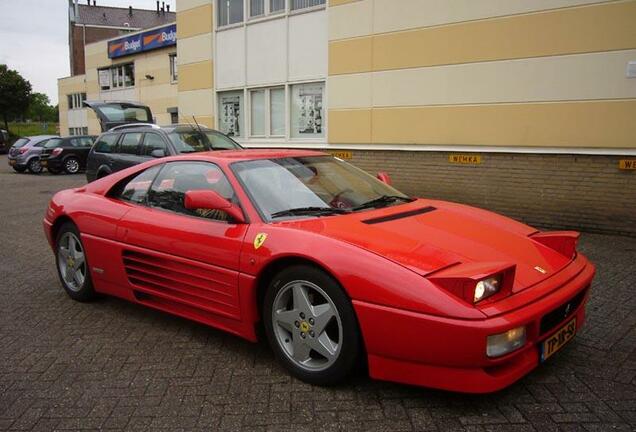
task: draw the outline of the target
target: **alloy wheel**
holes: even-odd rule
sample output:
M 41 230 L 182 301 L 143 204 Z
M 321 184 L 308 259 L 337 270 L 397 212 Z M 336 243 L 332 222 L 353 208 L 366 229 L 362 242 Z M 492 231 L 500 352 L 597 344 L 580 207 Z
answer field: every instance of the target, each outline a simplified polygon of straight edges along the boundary
M 71 158 L 65 162 L 65 168 L 66 172 L 70 174 L 74 174 L 78 172 L 79 170 L 79 163 L 77 159 Z
M 60 239 L 58 247 L 58 265 L 60 273 L 67 287 L 72 291 L 77 292 L 81 290 L 84 284 L 86 277 L 86 262 L 84 252 L 80 241 L 73 232 L 65 232 Z
M 343 338 L 343 327 L 339 313 L 333 301 L 322 288 L 308 281 L 298 280 L 287 283 L 278 293 L 274 300 L 271 317 L 276 341 L 290 360 L 302 369 L 313 372 L 327 369 L 337 360 L 341 350 L 341 342 Z
M 28 165 L 29 171 L 36 174 L 41 172 L 42 171 L 42 167 L 39 160 L 36 158 L 31 159 L 31 160 Z

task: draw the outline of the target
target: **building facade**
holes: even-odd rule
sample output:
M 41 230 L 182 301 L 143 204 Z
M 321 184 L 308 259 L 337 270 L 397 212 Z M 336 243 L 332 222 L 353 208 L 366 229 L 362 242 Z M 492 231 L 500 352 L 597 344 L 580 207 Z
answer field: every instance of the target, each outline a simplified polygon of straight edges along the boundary
M 177 65 L 179 73 L 175 93 L 167 92 L 161 105 L 152 92 L 142 92 L 141 58 L 134 54 L 136 100 L 157 105 L 158 121 L 169 124 L 165 109 L 176 106 L 180 123 L 196 120 L 229 134 L 248 147 L 296 147 L 326 149 L 369 171 L 389 171 L 395 185 L 406 193 L 467 203 L 499 212 L 542 227 L 580 229 L 636 235 L 636 170 L 636 140 L 636 0 L 455 0 L 328 0 L 255 0 L 177 0 Z M 104 57 L 95 57 L 94 70 L 103 67 Z M 93 85 L 88 98 L 103 98 Z M 156 60 L 155 66 L 170 69 L 167 61 Z M 87 83 L 96 78 L 87 65 Z M 75 85 L 72 78 L 59 87 Z M 88 50 L 101 50 L 96 44 L 87 46 Z
M 86 4 L 77 0 L 68 0 L 68 34 L 70 71 L 72 76 L 84 74 L 86 69 L 84 48 L 88 44 L 115 37 L 132 32 L 161 25 L 175 21 L 175 13 L 169 11 L 169 6 L 160 7 L 159 1 L 157 1 L 155 10 L 124 8 L 97 5 L 97 0 L 86 0 Z

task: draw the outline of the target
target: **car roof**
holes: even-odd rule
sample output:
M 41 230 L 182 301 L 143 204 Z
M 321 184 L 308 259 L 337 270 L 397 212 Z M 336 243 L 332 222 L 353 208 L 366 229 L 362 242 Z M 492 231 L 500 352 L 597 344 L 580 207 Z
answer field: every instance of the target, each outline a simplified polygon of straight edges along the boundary
M 224 161 L 226 162 L 245 161 L 267 159 L 273 159 L 293 157 L 300 157 L 323 156 L 327 155 L 327 153 L 312 150 L 292 149 L 243 149 L 241 150 L 218 150 L 195 153 L 191 153 L 165 158 L 166 161 L 193 160 L 200 160 L 216 162 Z

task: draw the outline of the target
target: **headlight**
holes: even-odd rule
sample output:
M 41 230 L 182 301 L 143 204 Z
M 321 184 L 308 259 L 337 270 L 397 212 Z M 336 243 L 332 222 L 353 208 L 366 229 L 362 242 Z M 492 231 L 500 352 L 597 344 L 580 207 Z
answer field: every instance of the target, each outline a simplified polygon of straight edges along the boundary
M 498 357 L 507 354 L 520 348 L 525 345 L 526 339 L 526 328 L 522 326 L 510 330 L 504 333 L 488 336 L 487 341 L 487 357 Z
M 476 303 L 484 299 L 489 297 L 498 292 L 501 286 L 501 281 L 500 277 L 492 277 L 485 279 L 478 282 L 475 287 L 474 294 L 473 302 Z

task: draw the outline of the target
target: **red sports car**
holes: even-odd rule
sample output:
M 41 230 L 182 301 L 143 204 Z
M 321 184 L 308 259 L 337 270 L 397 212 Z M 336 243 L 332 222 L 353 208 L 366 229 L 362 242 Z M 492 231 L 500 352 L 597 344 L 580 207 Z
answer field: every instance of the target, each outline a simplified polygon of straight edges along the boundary
M 295 376 L 310 383 L 331 384 L 341 380 L 363 361 L 373 378 L 464 392 L 491 392 L 510 385 L 550 357 L 574 336 L 582 325 L 594 266 L 576 250 L 577 232 L 543 232 L 487 211 L 442 201 L 410 198 L 389 185 L 388 175 L 379 180 L 345 162 L 320 152 L 295 150 L 245 150 L 196 154 L 158 159 L 116 173 L 77 189 L 61 191 L 51 199 L 44 221 L 44 230 L 54 251 L 61 283 L 70 297 L 85 302 L 98 293 L 112 295 L 216 327 L 255 342 L 260 323 L 277 358 Z

